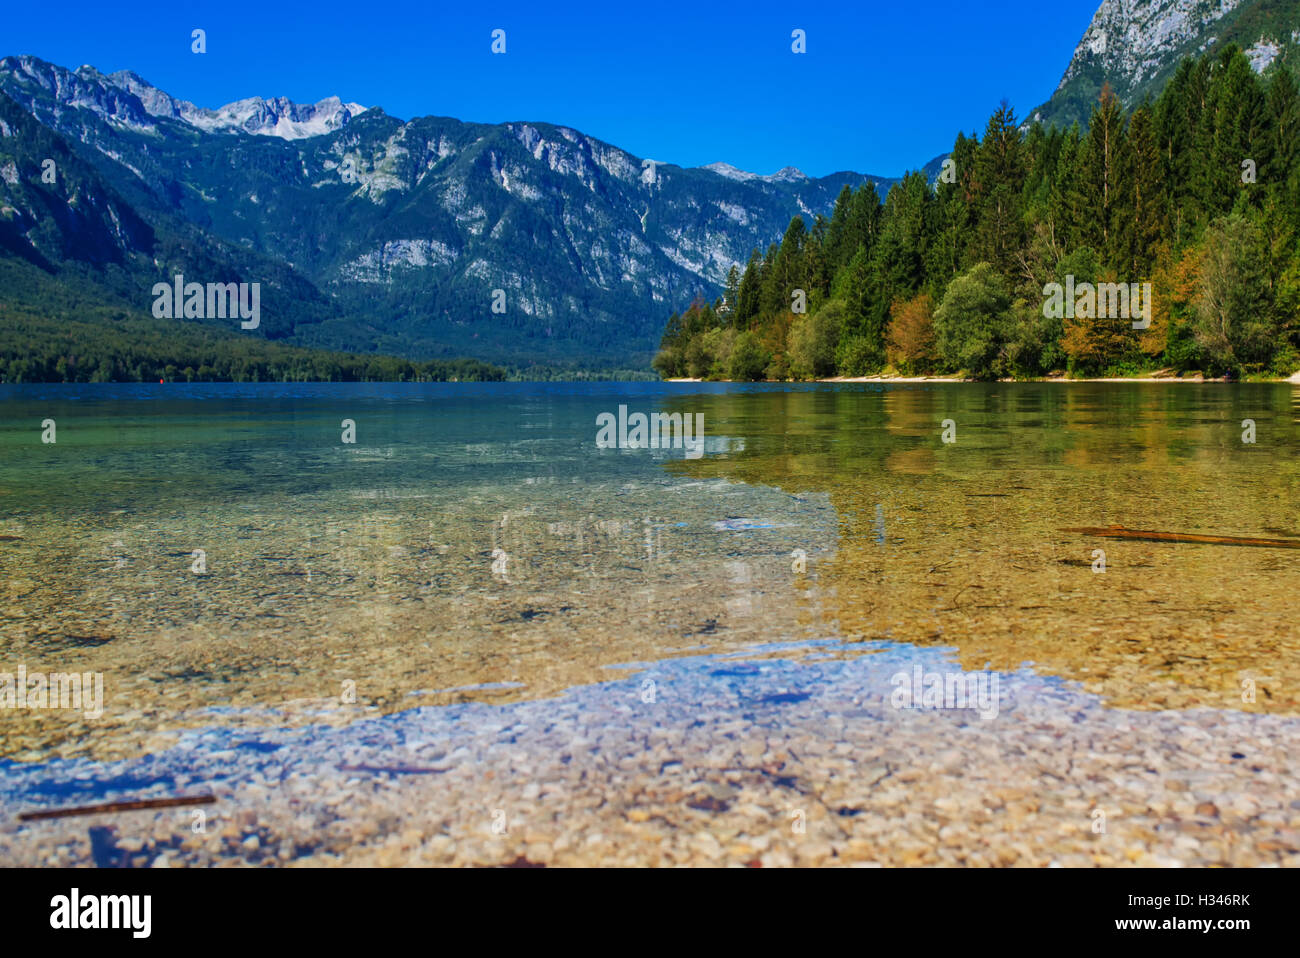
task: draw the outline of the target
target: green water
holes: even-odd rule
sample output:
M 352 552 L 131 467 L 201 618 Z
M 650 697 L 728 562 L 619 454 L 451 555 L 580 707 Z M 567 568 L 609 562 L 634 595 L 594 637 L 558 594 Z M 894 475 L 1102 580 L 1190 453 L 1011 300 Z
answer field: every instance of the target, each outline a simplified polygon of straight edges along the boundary
M 106 715 L 95 721 L 61 712 L 7 714 L 1 754 L 26 761 L 83 753 L 112 758 L 164 746 L 179 727 L 256 720 L 261 708 L 346 723 L 354 713 L 338 706 L 350 682 L 358 708 L 540 698 L 608 678 L 609 665 L 805 637 L 880 638 L 954 646 L 967 668 L 1020 666 L 1077 680 L 1117 707 L 1296 710 L 1300 660 L 1294 617 L 1300 550 L 1100 539 L 1062 529 L 1099 526 L 1228 536 L 1291 537 L 1300 533 L 1300 389 L 1281 384 L 931 384 L 796 387 L 630 384 L 3 387 L 0 391 L 0 629 L 5 666 L 105 673 Z M 706 451 L 596 448 L 596 416 L 627 408 L 704 415 Z M 43 420 L 56 420 L 57 443 L 41 442 Z M 355 443 L 343 442 L 344 419 L 355 422 Z M 1246 678 L 1259 690 L 1253 703 L 1240 694 Z M 1255 442 L 1243 442 L 1244 419 L 1254 420 Z

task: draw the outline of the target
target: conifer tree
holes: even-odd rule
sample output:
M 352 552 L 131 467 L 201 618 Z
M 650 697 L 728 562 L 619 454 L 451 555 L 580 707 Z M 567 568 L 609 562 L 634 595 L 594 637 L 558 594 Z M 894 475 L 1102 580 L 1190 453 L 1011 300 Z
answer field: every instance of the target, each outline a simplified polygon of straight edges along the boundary
M 765 296 L 762 307 L 764 313 L 771 314 L 789 310 L 792 304 L 792 295 L 796 289 L 804 291 L 805 305 L 809 285 L 805 271 L 807 231 L 803 219 L 796 215 L 790 222 L 774 257 L 771 278 L 765 285 Z
M 1078 124 L 1076 123 L 1064 135 L 1053 176 L 1048 206 L 1048 226 L 1050 234 L 1064 251 L 1069 251 L 1080 243 L 1082 233 L 1080 221 L 1087 211 L 1081 206 L 1082 190 L 1079 180 L 1081 173 L 1081 138 Z
M 849 259 L 855 256 L 860 246 L 864 246 L 869 254 L 874 247 L 877 237 L 882 211 L 882 206 L 874 183 L 867 182 L 854 192 L 849 205 L 844 241 L 842 252 Z
M 1276 65 L 1270 72 L 1266 106 L 1267 134 L 1263 140 L 1264 144 L 1263 157 L 1257 170 L 1263 190 L 1280 203 L 1285 204 L 1288 196 L 1295 196 L 1300 185 L 1300 96 L 1294 76 L 1288 70 Z M 1291 204 L 1294 227 L 1300 231 L 1300 204 Z
M 971 221 L 971 188 L 976 142 L 959 132 L 950 157 L 955 180 L 951 183 L 940 180 L 935 185 L 935 199 L 932 205 L 933 226 L 930 231 L 932 241 L 927 259 L 927 277 L 932 297 L 937 300 L 950 281 L 960 272 Z
M 1088 133 L 1083 142 L 1080 183 L 1082 198 L 1089 198 L 1090 211 L 1080 222 L 1080 240 L 1083 245 L 1106 251 L 1108 260 L 1114 260 L 1115 252 L 1111 239 L 1118 211 L 1122 210 L 1121 186 L 1122 155 L 1124 126 L 1122 111 L 1117 97 L 1107 83 L 1090 117 Z
M 1014 268 L 1014 252 L 1023 243 L 1024 237 L 1021 203 L 1026 171 L 1025 154 L 1014 111 L 1005 103 L 991 116 L 975 158 L 973 180 L 976 223 L 968 258 L 989 263 L 1005 275 Z
M 727 274 L 727 279 L 723 298 L 726 306 L 731 312 L 733 326 L 739 298 L 739 291 L 741 280 L 739 268 L 734 262 Z
M 762 264 L 758 249 L 753 248 L 738 287 L 735 312 L 732 325 L 739 330 L 747 330 L 759 314 Z
M 1166 231 L 1164 174 L 1151 109 L 1144 105 L 1133 113 L 1128 127 L 1122 180 L 1125 192 L 1122 204 L 1117 206 L 1115 221 L 1116 240 L 1122 258 L 1115 263 L 1121 272 L 1120 280 L 1132 282 L 1148 277 L 1157 257 L 1159 244 Z
M 846 250 L 849 214 L 854 190 L 846 183 L 842 188 L 836 200 L 828 227 L 825 243 L 827 261 L 832 272 L 839 271 L 856 249 Z
M 1228 213 L 1242 194 L 1242 163 L 1247 160 L 1255 162 L 1267 146 L 1262 135 L 1266 106 L 1263 93 L 1248 60 L 1235 45 L 1230 45 L 1220 52 L 1211 76 L 1206 119 L 1210 126 L 1210 147 L 1204 172 L 1203 195 L 1212 214 Z M 1258 196 L 1260 191 L 1247 190 L 1245 196 Z

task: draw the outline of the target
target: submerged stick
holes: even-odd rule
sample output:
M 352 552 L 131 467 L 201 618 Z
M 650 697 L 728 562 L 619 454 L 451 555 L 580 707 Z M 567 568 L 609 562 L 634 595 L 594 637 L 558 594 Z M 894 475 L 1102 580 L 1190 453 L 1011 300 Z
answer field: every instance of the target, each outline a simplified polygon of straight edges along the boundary
M 94 805 L 23 813 L 19 815 L 19 821 L 28 821 L 124 811 L 208 804 L 216 802 L 215 795 L 182 797 L 114 802 Z
M 1300 539 L 1278 539 L 1175 533 L 1144 530 L 1131 530 L 1121 526 L 1108 527 L 1079 527 L 1065 528 L 1060 531 L 1110 538 L 1130 539 L 1167 542 L 1178 542 L 1242 546 L 1300 549 Z

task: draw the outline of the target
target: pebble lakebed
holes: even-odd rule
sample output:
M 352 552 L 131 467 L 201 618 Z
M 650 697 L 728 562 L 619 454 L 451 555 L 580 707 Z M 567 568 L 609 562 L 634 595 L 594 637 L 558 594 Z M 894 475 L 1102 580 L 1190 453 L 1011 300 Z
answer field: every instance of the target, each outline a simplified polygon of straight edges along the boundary
M 22 865 L 580 865 L 585 864 L 1170 866 L 1300 864 L 1300 803 L 1287 785 L 1300 775 L 1300 719 L 1206 709 L 1144 713 L 1112 708 L 1070 682 L 1023 671 L 999 675 L 999 712 L 986 720 L 970 710 L 894 708 L 892 677 L 920 665 L 928 671 L 957 667 L 943 650 L 827 640 L 630 665 L 626 677 L 571 690 L 556 698 L 499 705 L 468 703 L 359 718 L 343 726 L 276 727 L 274 709 L 259 716 L 262 728 L 189 730 L 172 749 L 108 764 L 82 759 L 7 766 L 0 808 L 0 858 Z M 18 812 L 45 805 L 201 792 L 213 794 L 202 833 L 193 832 L 194 809 L 181 808 L 17 824 Z

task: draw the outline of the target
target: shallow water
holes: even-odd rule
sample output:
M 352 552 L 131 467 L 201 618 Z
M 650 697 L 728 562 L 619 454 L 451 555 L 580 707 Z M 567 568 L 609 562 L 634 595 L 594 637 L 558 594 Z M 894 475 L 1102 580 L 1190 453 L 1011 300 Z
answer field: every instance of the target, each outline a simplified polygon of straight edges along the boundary
M 25 807 L 74 778 L 112 781 L 156 753 L 185 781 L 204 781 L 205 757 L 184 758 L 186 744 L 265 728 L 346 729 L 363 719 L 455 724 L 456 708 L 565 710 L 600 699 L 589 720 L 624 739 L 642 719 L 628 715 L 623 690 L 677 661 L 705 689 L 691 699 L 719 728 L 756 726 L 719 661 L 769 662 L 785 685 L 875 656 L 929 645 L 915 660 L 1005 675 L 1018 709 L 1053 708 L 1123 729 L 1133 713 L 1196 709 L 1201 719 L 1257 712 L 1282 722 L 1267 734 L 1290 735 L 1300 698 L 1300 641 L 1294 627 L 1300 553 L 1283 549 L 1104 539 L 1062 529 L 1101 526 L 1230 536 L 1295 537 L 1300 523 L 1300 390 L 1283 384 L 934 384 L 787 387 L 662 384 L 88 386 L 0 387 L 0 671 L 103 672 L 103 716 L 68 709 L 0 710 L 0 784 L 6 804 Z M 706 443 L 699 459 L 679 450 L 597 449 L 596 416 L 628 410 L 703 413 Z M 1004 717 L 987 734 L 1010 747 L 1024 726 Z M 849 683 L 832 681 L 820 707 L 839 715 Z M 57 421 L 57 443 L 41 443 L 42 420 Z M 1244 419 L 1255 422 L 1255 443 L 1242 442 Z M 355 422 L 355 443 L 343 443 L 343 420 Z M 921 732 L 917 749 L 942 747 Z

